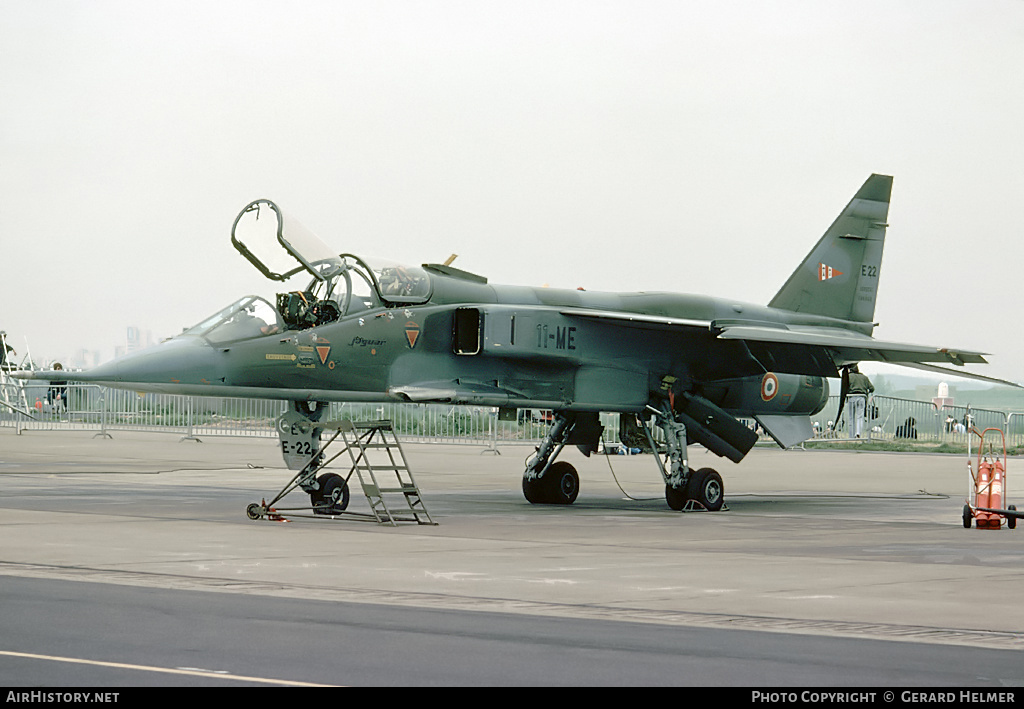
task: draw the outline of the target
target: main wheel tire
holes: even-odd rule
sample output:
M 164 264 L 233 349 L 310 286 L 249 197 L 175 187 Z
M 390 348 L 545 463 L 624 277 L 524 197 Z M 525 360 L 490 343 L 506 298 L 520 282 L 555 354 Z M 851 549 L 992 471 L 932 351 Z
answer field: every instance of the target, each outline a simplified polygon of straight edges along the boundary
M 325 473 L 318 477 L 319 490 L 310 494 L 311 500 L 315 514 L 326 515 L 338 515 L 345 511 L 350 501 L 350 493 L 348 485 L 343 477 L 335 473 Z
M 523 494 L 526 500 L 532 504 L 542 504 L 544 501 L 542 480 L 540 478 L 528 479 L 524 477 L 522 483 Z
M 691 475 L 687 488 L 689 497 L 709 511 L 720 511 L 724 504 L 724 485 L 721 477 L 714 469 L 704 468 Z
M 548 504 L 570 505 L 576 500 L 579 490 L 579 477 L 575 468 L 567 462 L 560 461 L 551 465 L 549 469 L 541 479 L 545 491 L 544 496 Z
M 556 504 L 567 505 L 571 504 L 576 500 L 579 490 L 579 477 L 574 467 L 570 463 L 560 461 L 552 464 L 541 478 L 528 479 L 524 476 L 522 486 L 525 499 L 533 504 Z
M 672 510 L 679 511 L 683 510 L 690 498 L 687 492 L 686 488 L 674 488 L 666 484 L 665 494 L 667 503 Z

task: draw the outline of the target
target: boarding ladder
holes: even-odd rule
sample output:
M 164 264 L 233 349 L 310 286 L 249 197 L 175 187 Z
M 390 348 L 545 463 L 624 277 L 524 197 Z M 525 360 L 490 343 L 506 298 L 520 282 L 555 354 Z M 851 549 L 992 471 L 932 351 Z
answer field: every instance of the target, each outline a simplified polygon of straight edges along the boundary
M 397 522 L 415 522 L 421 525 L 435 525 L 427 510 L 413 475 L 407 464 L 403 448 L 390 420 L 356 422 L 343 420 L 319 424 L 325 428 L 337 428 L 343 438 L 352 462 L 352 470 L 359 478 L 362 490 L 369 504 L 372 515 L 377 522 L 397 526 Z M 393 474 L 395 483 L 388 483 L 388 474 Z
M 30 418 L 34 418 L 30 412 L 23 380 L 10 376 L 10 372 L 18 368 L 14 365 L 6 362 L 0 366 L 0 409 L 4 409 L 2 413 L 21 414 Z M 5 340 L 0 337 L 0 347 L 6 346 Z

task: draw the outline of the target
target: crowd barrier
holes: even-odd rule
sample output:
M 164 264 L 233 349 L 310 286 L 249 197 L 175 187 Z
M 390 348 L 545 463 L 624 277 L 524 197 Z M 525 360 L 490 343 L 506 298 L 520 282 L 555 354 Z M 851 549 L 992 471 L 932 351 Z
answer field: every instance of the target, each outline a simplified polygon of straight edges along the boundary
M 82 430 L 108 435 L 117 431 L 155 431 L 181 434 L 185 437 L 226 436 L 276 437 L 275 421 L 289 404 L 283 401 L 255 399 L 200 397 L 132 392 L 93 385 L 69 383 L 60 387 L 29 384 L 23 388 L 7 383 L 0 399 L 14 407 L 0 406 L 0 426 L 13 427 L 19 431 Z M 500 421 L 494 408 L 431 404 L 423 405 L 394 402 L 378 404 L 332 403 L 324 414 L 325 420 L 348 419 L 355 421 L 389 419 L 397 432 L 405 438 L 427 441 L 488 445 L 535 442 L 543 438 L 551 412 L 521 411 L 516 421 Z
M 6 382 L 0 396 L 0 425 L 21 431 L 84 430 L 107 436 L 116 431 L 154 431 L 176 433 L 184 437 L 217 436 L 276 437 L 274 423 L 288 402 L 255 399 L 194 397 L 125 391 L 89 384 L 73 384 L 57 387 L 34 383 L 18 384 Z M 515 420 L 499 420 L 497 409 L 489 407 L 394 403 L 373 404 L 332 403 L 325 415 L 328 420 L 347 418 L 355 421 L 389 419 L 403 439 L 488 446 L 523 444 L 534 445 L 544 437 L 551 420 L 551 411 L 520 409 Z M 967 432 L 973 426 L 979 429 L 994 428 L 1004 431 L 1010 448 L 1024 444 L 1024 414 L 959 406 L 936 407 L 933 403 L 875 395 L 869 400 L 862 440 L 943 443 L 967 446 Z M 812 418 L 816 439 L 850 441 L 846 412 L 838 412 L 839 396 L 832 396 L 823 410 Z M 602 414 L 608 445 L 618 445 L 618 415 Z M 758 431 L 763 442 L 771 439 L 752 420 L 747 423 Z

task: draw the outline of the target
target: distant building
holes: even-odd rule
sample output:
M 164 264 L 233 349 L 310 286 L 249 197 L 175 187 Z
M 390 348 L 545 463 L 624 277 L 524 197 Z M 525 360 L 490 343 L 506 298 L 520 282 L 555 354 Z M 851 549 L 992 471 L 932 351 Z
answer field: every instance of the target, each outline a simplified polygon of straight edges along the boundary
M 137 326 L 128 326 L 126 330 L 126 335 L 125 344 L 115 346 L 115 358 L 130 352 L 146 348 L 155 344 L 151 331 L 146 330 L 142 330 Z
M 70 359 L 68 363 L 69 368 L 74 369 L 87 369 L 95 367 L 99 365 L 101 361 L 101 352 L 97 350 L 78 349 Z
M 954 398 L 947 383 L 945 381 L 938 384 L 937 395 L 931 399 L 932 403 L 938 408 L 954 405 Z

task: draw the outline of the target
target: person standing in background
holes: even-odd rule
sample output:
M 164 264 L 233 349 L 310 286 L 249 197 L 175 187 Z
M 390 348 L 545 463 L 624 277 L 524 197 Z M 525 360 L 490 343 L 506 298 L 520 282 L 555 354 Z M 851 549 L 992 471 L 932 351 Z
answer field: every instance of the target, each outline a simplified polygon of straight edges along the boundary
M 869 378 L 860 372 L 858 366 L 854 365 L 850 370 L 849 381 L 847 418 L 851 426 L 850 434 L 852 438 L 861 438 L 865 425 L 865 418 L 869 395 L 874 392 L 874 387 Z

